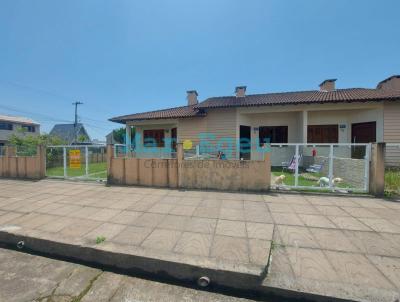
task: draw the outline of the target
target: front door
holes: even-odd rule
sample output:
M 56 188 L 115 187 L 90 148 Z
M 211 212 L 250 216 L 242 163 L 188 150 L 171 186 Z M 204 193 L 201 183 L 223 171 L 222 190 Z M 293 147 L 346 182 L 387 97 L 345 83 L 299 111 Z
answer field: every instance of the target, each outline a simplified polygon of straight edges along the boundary
M 251 128 L 250 126 L 246 126 L 240 125 L 240 158 L 246 160 L 250 160 L 251 158 Z
M 367 122 L 365 123 L 356 123 L 352 124 L 352 143 L 367 143 L 376 142 L 376 122 Z M 352 157 L 355 158 L 364 158 L 365 154 L 365 148 L 362 146 L 356 147 L 358 146 L 354 146 L 352 149 Z
M 176 152 L 177 140 L 177 128 L 172 128 L 171 131 L 171 146 L 172 152 Z

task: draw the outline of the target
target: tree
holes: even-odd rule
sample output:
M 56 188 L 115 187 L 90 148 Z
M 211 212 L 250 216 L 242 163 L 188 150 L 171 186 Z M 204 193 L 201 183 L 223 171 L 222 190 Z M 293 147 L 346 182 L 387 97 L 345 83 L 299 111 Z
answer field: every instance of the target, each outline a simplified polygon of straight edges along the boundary
M 116 143 L 123 144 L 125 143 L 126 128 L 122 127 L 114 130 L 113 131 L 113 137 Z M 131 133 L 131 141 L 134 139 L 135 135 L 135 128 L 132 128 Z
M 30 135 L 12 134 L 9 138 L 9 144 L 16 147 L 17 153 L 20 155 L 24 155 L 28 156 L 36 154 L 37 146 L 41 145 L 45 146 L 58 145 L 62 145 L 66 143 L 61 139 L 56 136 L 48 135 L 50 134 Z

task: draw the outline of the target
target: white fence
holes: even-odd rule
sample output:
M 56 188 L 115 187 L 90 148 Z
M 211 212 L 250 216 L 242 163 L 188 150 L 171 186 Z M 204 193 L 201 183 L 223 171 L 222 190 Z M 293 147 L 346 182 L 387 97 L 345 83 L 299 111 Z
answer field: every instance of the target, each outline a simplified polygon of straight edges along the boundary
M 385 156 L 385 166 L 388 167 L 400 168 L 400 143 L 386 143 Z
M 280 189 L 299 189 L 326 190 L 342 192 L 369 192 L 369 169 L 371 146 L 370 144 L 271 144 L 271 163 L 272 169 L 271 186 Z
M 48 146 L 46 149 L 46 176 L 56 178 L 95 180 L 105 180 L 107 177 L 107 167 L 106 146 L 100 145 L 66 145 L 64 146 Z
M 114 144 L 113 149 L 114 154 L 113 154 L 115 158 L 122 157 L 127 158 L 125 157 L 132 158 L 152 158 L 167 159 L 176 158 L 176 152 L 170 148 L 149 147 L 145 147 L 138 151 L 131 146 L 123 144 Z

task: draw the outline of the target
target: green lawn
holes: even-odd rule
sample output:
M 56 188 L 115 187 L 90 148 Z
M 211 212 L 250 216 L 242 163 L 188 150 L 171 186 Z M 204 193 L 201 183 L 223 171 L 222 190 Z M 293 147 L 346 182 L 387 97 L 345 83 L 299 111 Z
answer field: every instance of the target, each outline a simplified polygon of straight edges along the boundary
M 99 163 L 90 163 L 89 166 L 89 173 L 88 178 L 93 179 L 106 179 L 107 177 L 107 164 L 106 162 L 103 162 Z M 67 176 L 70 177 L 85 177 L 85 165 L 83 164 L 80 169 L 73 169 L 68 166 L 67 169 Z M 59 167 L 48 168 L 46 172 L 46 175 L 50 177 L 56 177 L 54 176 L 63 177 L 64 175 L 64 170 L 63 166 L 57 166 Z
M 393 195 L 400 195 L 400 169 L 387 169 L 385 172 L 385 189 L 386 195 L 392 196 Z
M 320 177 L 327 176 L 321 173 L 306 173 L 299 171 L 298 184 L 300 186 L 319 187 L 319 184 L 317 182 Z M 284 184 L 290 186 L 294 186 L 295 184 L 295 176 L 294 172 L 284 171 L 283 172 L 281 167 L 273 167 L 271 168 L 272 174 L 273 176 L 278 177 L 281 175 L 285 175 Z M 342 182 L 337 185 L 337 187 L 343 188 L 347 188 L 351 187 L 349 183 Z

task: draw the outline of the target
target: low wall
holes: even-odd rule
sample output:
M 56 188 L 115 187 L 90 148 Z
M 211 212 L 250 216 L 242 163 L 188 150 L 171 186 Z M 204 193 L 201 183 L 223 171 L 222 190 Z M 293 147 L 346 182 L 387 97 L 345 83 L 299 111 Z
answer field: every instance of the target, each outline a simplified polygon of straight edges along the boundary
M 108 162 L 108 183 L 112 184 L 135 185 L 176 188 L 178 185 L 178 165 L 176 159 L 149 159 L 127 158 L 115 158 L 111 156 Z
M 271 172 L 270 166 L 269 155 L 266 161 L 252 161 L 230 160 L 184 160 L 181 168 L 182 178 L 180 183 L 182 187 L 194 189 L 212 189 L 238 191 L 244 190 L 255 191 L 264 191 L 269 189 Z
M 41 179 L 45 177 L 45 151 L 43 147 L 38 147 L 36 156 L 16 156 L 15 149 L 14 147 L 6 146 L 5 149 L 4 156 L 0 156 L 0 177 L 7 178 L 35 179 L 33 180 Z
M 265 191 L 269 189 L 271 173 L 270 164 L 270 154 L 267 154 L 266 159 L 261 161 L 217 160 L 184 160 L 182 144 L 178 144 L 177 159 L 122 158 L 114 157 L 112 150 L 112 146 L 108 146 L 107 154 L 108 184 L 138 185 L 175 188 L 208 189 L 239 191 Z

